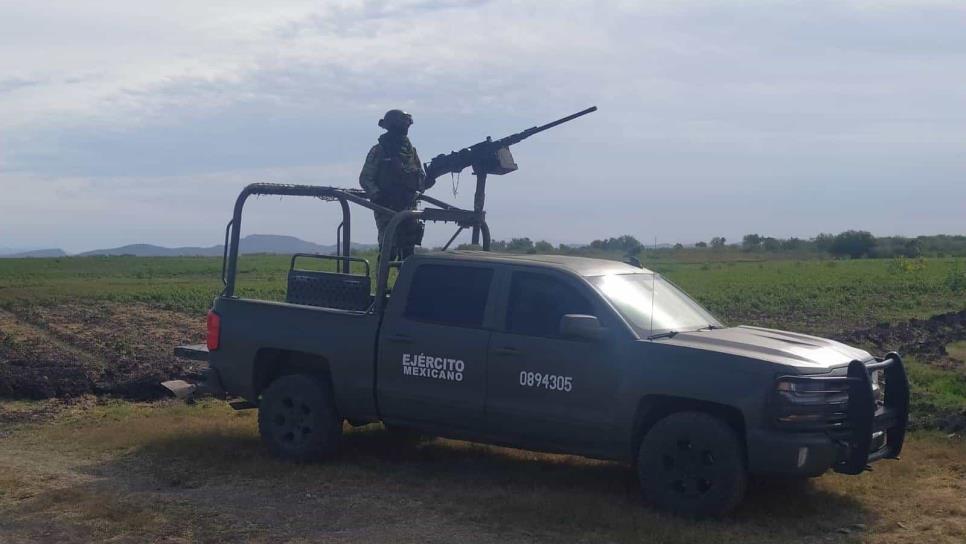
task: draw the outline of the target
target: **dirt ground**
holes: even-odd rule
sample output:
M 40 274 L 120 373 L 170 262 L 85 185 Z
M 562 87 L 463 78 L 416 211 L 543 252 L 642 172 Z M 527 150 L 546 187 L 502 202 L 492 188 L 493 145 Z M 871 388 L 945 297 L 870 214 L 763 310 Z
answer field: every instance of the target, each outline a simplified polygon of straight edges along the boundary
M 160 380 L 197 378 L 201 365 L 171 356 L 174 344 L 203 342 L 204 316 L 189 316 L 144 305 L 101 303 L 29 307 L 20 311 L 0 311 L 0 398 L 28 400 L 0 400 L 0 542 L 223 542 L 564 542 L 961 542 L 966 540 L 966 445 L 957 435 L 914 434 L 901 462 L 877 463 L 875 472 L 856 477 L 829 475 L 808 483 L 756 484 L 743 507 L 726 520 L 697 522 L 667 517 L 643 505 L 632 469 L 618 464 L 437 439 L 419 444 L 395 443 L 379 426 L 349 430 L 341 457 L 323 464 L 288 465 L 269 458 L 258 440 L 253 411 L 235 412 L 217 400 L 190 406 L 164 400 Z M 966 311 L 845 333 L 839 339 L 880 351 L 895 349 L 943 369 L 961 368 L 963 361 L 945 348 L 966 339 Z
M 174 357 L 171 352 L 175 345 L 204 342 L 204 318 L 155 308 L 145 304 L 116 304 L 100 302 L 27 307 L 18 313 L 0 309 L 0 398 L 70 398 L 90 394 L 110 394 L 134 400 L 151 400 L 168 396 L 158 384 L 167 379 L 196 379 L 204 365 Z M 896 351 L 939 368 L 966 370 L 966 362 L 947 353 L 947 345 L 966 340 L 966 310 L 933 316 L 924 320 L 916 319 L 833 335 L 840 341 L 865 347 L 877 353 Z
M 179 359 L 172 355 L 172 347 L 185 343 L 204 342 L 204 317 L 193 317 L 140 304 L 71 303 L 53 306 L 32 306 L 19 313 L 0 310 L 0 397 L 41 399 L 54 397 L 69 398 L 89 394 L 108 394 L 136 400 L 163 398 L 165 393 L 158 383 L 168 379 L 192 379 L 198 377 L 203 364 Z
M 234 412 L 222 402 L 208 401 L 191 406 L 168 401 L 145 404 L 84 398 L 73 401 L 0 402 L 0 413 L 17 413 L 0 441 L 0 542 L 341 542 L 650 542 L 808 542 L 962 542 L 966 537 L 966 446 L 961 439 L 929 434 L 913 435 L 901 461 L 879 462 L 873 472 L 856 477 L 829 475 L 804 483 L 756 483 L 746 501 L 732 517 L 718 521 L 692 521 L 662 515 L 643 505 L 632 469 L 619 464 L 436 439 L 417 444 L 397 443 L 379 426 L 348 430 L 340 457 L 323 463 L 296 466 L 271 459 L 258 441 L 253 411 Z
M 954 357 L 947 351 L 947 346 L 966 339 L 966 310 L 936 315 L 924 320 L 916 319 L 895 323 L 883 323 L 871 328 L 848 332 L 835 337 L 842 342 L 867 346 L 877 353 L 895 351 L 904 356 L 914 356 L 919 360 L 944 368 L 959 369 L 963 368 L 965 362 Z

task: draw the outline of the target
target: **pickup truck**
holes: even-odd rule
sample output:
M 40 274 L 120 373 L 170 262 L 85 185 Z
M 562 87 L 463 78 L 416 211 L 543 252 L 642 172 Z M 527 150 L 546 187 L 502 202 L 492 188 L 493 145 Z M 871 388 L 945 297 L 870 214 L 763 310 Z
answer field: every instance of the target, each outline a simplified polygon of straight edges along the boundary
M 901 358 L 895 352 L 879 357 L 834 341 L 796 333 L 746 326 L 726 326 L 662 275 L 624 262 L 559 255 L 514 255 L 480 251 L 437 251 L 417 254 L 400 263 L 380 263 L 378 284 L 373 295 L 367 262 L 348 267 L 354 257 L 298 255 L 292 258 L 285 301 L 254 300 L 234 295 L 234 262 L 229 262 L 231 288 L 216 298 L 208 317 L 208 389 L 258 408 L 259 431 L 269 451 L 280 457 L 301 462 L 322 458 L 338 450 L 344 423 L 358 426 L 376 422 L 429 435 L 626 462 L 636 467 L 645 499 L 661 508 L 684 515 L 715 516 L 728 512 L 741 502 L 749 475 L 806 478 L 832 471 L 859 475 L 875 460 L 899 457 L 908 418 L 908 384 Z M 299 268 L 299 259 L 335 259 L 335 272 Z M 391 267 L 399 271 L 393 287 L 385 281 Z M 235 240 L 231 260 L 238 260 Z

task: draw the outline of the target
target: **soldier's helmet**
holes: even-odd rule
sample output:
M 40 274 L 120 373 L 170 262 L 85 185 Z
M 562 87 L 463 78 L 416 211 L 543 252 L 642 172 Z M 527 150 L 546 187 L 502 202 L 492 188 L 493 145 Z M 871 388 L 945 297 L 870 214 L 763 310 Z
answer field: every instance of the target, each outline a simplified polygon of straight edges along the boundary
M 406 112 L 398 109 L 393 109 L 386 112 L 382 119 L 378 120 L 378 125 L 383 128 L 388 130 L 394 128 L 406 128 L 413 124 L 412 116 Z

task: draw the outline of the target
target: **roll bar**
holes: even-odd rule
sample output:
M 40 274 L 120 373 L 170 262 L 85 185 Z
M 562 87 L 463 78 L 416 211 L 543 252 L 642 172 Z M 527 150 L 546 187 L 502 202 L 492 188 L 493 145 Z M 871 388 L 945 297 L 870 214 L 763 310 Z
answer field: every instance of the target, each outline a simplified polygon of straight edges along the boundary
M 235 201 L 232 218 L 226 226 L 226 243 L 223 255 L 222 278 L 224 286 L 222 296 L 233 297 L 235 292 L 242 214 L 247 199 L 251 196 L 270 195 L 315 197 L 325 201 L 339 201 L 343 217 L 337 231 L 337 243 L 338 253 L 345 258 L 342 262 L 342 273 L 349 273 L 351 247 L 350 212 L 350 203 L 372 210 L 393 215 L 386 229 L 387 234 L 380 242 L 380 254 L 388 258 L 380 259 L 377 275 L 376 308 L 380 310 L 384 306 L 391 252 L 394 247 L 396 230 L 403 221 L 410 218 L 426 221 L 456 223 L 461 230 L 470 227 L 479 227 L 483 235 L 483 250 L 489 250 L 490 244 L 489 229 L 485 221 L 484 213 L 459 208 L 425 195 L 419 195 L 417 199 L 437 207 L 420 210 L 404 210 L 398 212 L 370 201 L 362 189 L 355 189 L 321 186 L 265 183 L 254 183 L 245 187 Z

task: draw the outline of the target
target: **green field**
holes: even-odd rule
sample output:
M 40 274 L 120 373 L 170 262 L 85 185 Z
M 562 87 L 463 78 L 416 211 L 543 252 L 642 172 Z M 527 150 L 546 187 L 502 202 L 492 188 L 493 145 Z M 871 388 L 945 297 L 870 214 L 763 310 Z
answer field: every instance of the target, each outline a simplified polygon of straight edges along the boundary
M 664 274 L 728 323 L 782 327 L 820 334 L 829 334 L 902 319 L 919 318 L 966 308 L 966 258 L 937 258 L 910 260 L 821 260 L 685 263 L 662 260 L 653 263 L 653 268 Z M 0 307 L 56 303 L 68 300 L 137 301 L 185 313 L 204 313 L 221 289 L 221 258 L 82 257 L 76 258 L 0 260 Z M 238 282 L 240 295 L 273 300 L 284 299 L 288 256 L 247 255 L 240 258 Z M 372 253 L 361 255 L 376 264 Z

